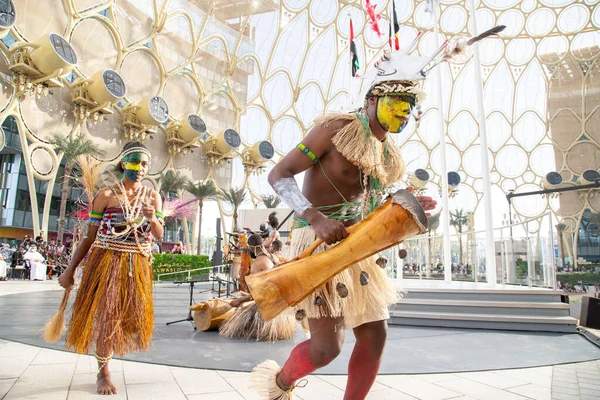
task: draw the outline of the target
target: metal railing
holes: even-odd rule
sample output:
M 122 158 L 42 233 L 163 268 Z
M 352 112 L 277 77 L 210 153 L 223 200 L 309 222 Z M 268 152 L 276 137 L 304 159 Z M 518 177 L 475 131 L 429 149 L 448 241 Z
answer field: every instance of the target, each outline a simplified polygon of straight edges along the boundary
M 161 283 L 161 277 L 167 276 L 187 274 L 187 280 L 191 280 L 192 273 L 197 271 L 206 270 L 206 273 L 210 275 L 210 273 L 216 274 L 223 273 L 223 269 L 228 265 L 226 264 L 220 265 L 207 267 L 203 267 L 194 269 L 183 270 L 174 272 L 162 273 L 157 275 L 157 279 L 156 283 Z
M 553 228 L 551 213 L 547 212 L 541 216 L 517 223 L 509 224 L 494 229 L 494 249 L 496 265 L 496 283 L 545 287 L 556 287 L 556 277 Z M 397 279 L 444 279 L 443 236 L 426 233 L 409 239 L 400 244 L 382 253 L 391 263 L 392 269 L 388 273 Z M 486 282 L 485 230 L 451 234 L 452 281 Z M 407 257 L 401 260 L 397 254 L 400 249 L 407 250 Z

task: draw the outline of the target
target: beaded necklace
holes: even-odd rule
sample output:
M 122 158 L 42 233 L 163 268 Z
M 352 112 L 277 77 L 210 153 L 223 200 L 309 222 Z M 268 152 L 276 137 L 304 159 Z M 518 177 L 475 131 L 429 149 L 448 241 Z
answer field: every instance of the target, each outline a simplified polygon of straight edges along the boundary
M 123 211 L 125 220 L 127 225 L 126 229 L 121 232 L 116 232 L 115 227 L 110 230 L 115 236 L 120 237 L 127 235 L 131 232 L 133 232 L 134 238 L 139 251 L 143 255 L 147 257 L 151 257 L 151 252 L 140 243 L 138 230 L 146 221 L 146 216 L 140 216 L 144 203 L 143 199 L 147 200 L 149 189 L 145 186 L 141 185 L 135 190 L 134 194 L 133 205 L 127 194 L 127 193 L 122 181 L 118 181 L 117 187 L 123 196 L 123 201 L 114 190 L 116 196 Z M 143 240 L 148 243 L 148 229 L 143 234 Z

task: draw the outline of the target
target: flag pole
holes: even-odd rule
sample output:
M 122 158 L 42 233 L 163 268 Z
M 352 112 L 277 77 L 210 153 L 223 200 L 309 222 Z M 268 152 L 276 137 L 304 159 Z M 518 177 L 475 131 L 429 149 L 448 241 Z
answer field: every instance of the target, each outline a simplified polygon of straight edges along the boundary
M 483 80 L 481 74 L 481 65 L 480 58 L 479 43 L 474 43 L 473 48 L 474 57 L 473 63 L 477 105 L 477 113 L 479 126 L 480 146 L 482 171 L 483 185 L 483 207 L 485 212 L 486 252 L 486 271 L 487 285 L 492 287 L 496 285 L 497 278 L 496 271 L 496 259 L 492 212 L 490 169 L 488 161 L 488 150 L 486 122 L 483 93 Z M 474 1 L 469 1 L 470 20 L 472 27 L 474 36 L 479 35 L 477 23 L 476 11 Z
M 451 250 L 449 220 L 449 204 L 448 200 L 449 196 L 447 166 L 446 159 L 447 157 L 444 112 L 442 91 L 441 76 L 442 72 L 439 67 L 435 75 L 436 91 L 438 114 L 440 149 L 441 177 L 442 185 L 442 210 L 443 250 L 444 282 L 452 282 L 451 257 Z M 432 8 L 434 20 L 435 47 L 439 49 L 441 47 L 439 41 L 439 6 L 437 0 L 432 0 Z
M 349 106 L 350 110 L 354 104 L 352 92 L 352 80 L 353 76 L 352 72 L 353 68 L 352 62 L 351 45 L 353 39 L 352 36 L 353 27 L 352 24 L 351 13 L 350 12 L 346 13 L 349 18 L 349 23 L 348 42 L 349 74 L 349 84 L 348 88 Z

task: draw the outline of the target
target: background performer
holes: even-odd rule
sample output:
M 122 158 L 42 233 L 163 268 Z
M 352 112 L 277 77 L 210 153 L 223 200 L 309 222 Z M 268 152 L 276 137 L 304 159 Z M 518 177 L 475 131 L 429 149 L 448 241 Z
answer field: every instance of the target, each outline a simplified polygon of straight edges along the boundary
M 151 156 L 147 148 L 139 142 L 132 142 L 124 145 L 121 162 L 117 168 L 123 175 L 123 179 L 113 185 L 100 190 L 94 199 L 89 216 L 90 221 L 87 236 L 83 238 L 73 255 L 68 267 L 59 279 L 60 285 L 67 289 L 73 285 L 75 270 L 91 248 L 91 250 L 73 308 L 71 321 L 66 338 L 66 347 L 83 355 L 95 347 L 95 355 L 98 362 L 97 388 L 98 394 L 116 394 L 117 390 L 111 381 L 108 363 L 114 354 L 121 355 L 129 352 L 146 350 L 151 339 L 153 324 L 151 245 L 152 238 L 160 239 L 163 234 L 162 202 L 159 193 L 141 184 L 149 169 Z

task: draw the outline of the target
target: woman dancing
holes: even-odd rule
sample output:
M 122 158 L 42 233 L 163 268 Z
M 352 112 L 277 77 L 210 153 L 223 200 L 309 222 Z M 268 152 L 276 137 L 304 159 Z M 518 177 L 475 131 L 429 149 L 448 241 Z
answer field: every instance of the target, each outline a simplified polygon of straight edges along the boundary
M 66 347 L 84 355 L 94 348 L 99 370 L 97 377 L 97 393 L 109 395 L 118 392 L 111 380 L 108 364 L 114 354 L 121 355 L 129 352 L 145 350 L 150 342 L 153 323 L 151 238 L 161 239 L 163 232 L 164 219 L 162 213 L 162 202 L 159 193 L 143 185 L 141 181 L 149 170 L 151 155 L 147 148 L 139 142 L 130 142 L 124 146 L 121 161 L 117 168 L 123 175 L 122 180 L 99 191 L 93 201 L 89 215 L 90 222 L 87 234 L 80 242 L 66 270 L 59 278 L 59 283 L 67 290 L 74 284 L 74 272 L 91 248 L 74 305 L 66 339 Z

